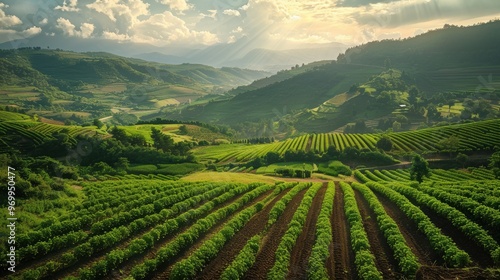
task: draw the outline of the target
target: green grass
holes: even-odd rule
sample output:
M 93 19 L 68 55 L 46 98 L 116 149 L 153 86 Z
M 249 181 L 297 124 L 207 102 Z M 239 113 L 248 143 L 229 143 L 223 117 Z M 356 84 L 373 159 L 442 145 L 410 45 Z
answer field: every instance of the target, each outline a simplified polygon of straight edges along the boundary
M 316 165 L 311 163 L 306 163 L 290 162 L 288 163 L 277 163 L 262 167 L 258 168 L 256 171 L 257 174 L 271 174 L 275 173 L 275 170 L 279 168 L 300 169 L 302 170 L 317 171 L 317 169 Z
M 143 165 L 134 165 L 128 168 L 127 171 L 132 174 L 152 174 L 175 175 L 183 175 L 198 171 L 204 168 L 204 165 L 196 163 L 179 163 L 175 164 L 161 164 L 155 165 L 151 164 Z
M 353 173 L 352 172 L 350 168 L 339 161 L 331 161 L 327 163 L 320 163 L 318 167 L 318 171 L 325 174 L 333 176 L 339 176 L 340 174 L 344 175 L 349 176 Z

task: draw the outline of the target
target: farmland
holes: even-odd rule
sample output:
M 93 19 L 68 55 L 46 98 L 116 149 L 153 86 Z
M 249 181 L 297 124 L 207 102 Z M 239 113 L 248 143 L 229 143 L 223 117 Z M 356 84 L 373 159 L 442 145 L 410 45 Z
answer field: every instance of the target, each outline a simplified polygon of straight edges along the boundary
M 314 151 L 322 153 L 326 152 L 331 145 L 341 151 L 349 147 L 355 147 L 361 149 L 376 150 L 376 143 L 384 135 L 380 134 L 355 134 L 333 133 L 323 133 L 319 134 L 308 134 L 278 142 L 268 144 L 248 145 L 238 144 L 204 147 L 197 149 L 194 153 L 202 160 L 207 160 L 244 162 L 256 157 L 263 156 L 269 152 L 275 152 L 282 155 L 287 151 Z M 443 127 L 436 127 L 410 131 L 389 133 L 385 134 L 394 142 L 392 152 L 397 153 L 411 152 L 411 151 L 428 153 L 445 151 L 451 147 L 441 147 L 441 141 L 454 137 L 458 138 L 458 144 L 453 150 L 465 152 L 481 150 L 492 150 L 495 146 L 500 145 L 500 120 L 494 119 L 485 121 L 452 125 Z
M 472 172 L 436 170 L 436 175 L 417 188 L 403 178 L 409 175 L 399 171 L 359 172 L 356 176 L 360 182 L 348 183 L 343 181 L 251 183 L 192 181 L 175 181 L 167 177 L 144 179 L 126 178 L 93 182 L 82 182 L 72 203 L 61 204 L 58 216 L 45 216 L 16 238 L 19 244 L 17 272 L 6 279 L 132 279 L 260 279 L 402 279 L 428 279 L 426 275 L 440 274 L 446 277 L 466 277 L 494 279 L 500 275 L 500 237 L 496 230 L 500 224 L 499 183 L 488 170 L 477 169 Z M 30 199 L 18 211 L 32 212 L 40 201 Z

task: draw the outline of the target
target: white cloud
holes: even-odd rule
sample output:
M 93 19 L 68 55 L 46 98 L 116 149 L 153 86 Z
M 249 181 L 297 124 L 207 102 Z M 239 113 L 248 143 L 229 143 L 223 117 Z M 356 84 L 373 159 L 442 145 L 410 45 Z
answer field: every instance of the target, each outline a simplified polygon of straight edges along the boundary
M 89 38 L 92 34 L 95 28 L 94 24 L 88 23 L 82 23 L 80 27 L 80 30 L 76 30 L 76 28 L 74 24 L 73 24 L 67 19 L 61 17 L 57 19 L 57 23 L 56 27 L 62 30 L 64 34 L 70 37 L 74 37 Z
M 129 33 L 132 41 L 152 44 L 157 45 L 164 45 L 173 43 L 184 44 L 196 44 L 211 45 L 219 42 L 218 37 L 213 33 L 206 31 L 195 31 L 188 28 L 183 20 L 173 15 L 169 10 L 161 14 L 156 14 L 143 21 L 136 23 Z
M 0 3 L 0 24 L 0 28 L 6 28 L 17 25 L 22 24 L 22 22 L 17 16 L 13 15 L 6 15 L 4 11 L 1 8 L 6 8 L 9 6 L 2 3 Z
M 229 10 L 225 10 L 224 9 L 223 14 L 231 16 L 239 16 L 241 15 L 239 11 L 237 10 L 227 9 Z
M 48 23 L 48 19 L 46 18 L 42 19 L 39 23 L 41 25 L 46 25 Z
M 201 18 L 206 18 L 204 17 L 209 18 L 216 19 L 217 14 L 217 10 L 206 10 L 210 13 L 208 14 L 200 13 Z
M 169 6 L 171 10 L 176 10 L 182 12 L 188 10 L 190 10 L 193 6 L 189 4 L 188 4 L 186 0 L 161 0 L 161 3 Z
M 241 33 L 243 31 L 242 27 L 238 26 L 237 28 L 232 30 L 231 33 Z
M 123 41 L 127 41 L 131 39 L 127 34 L 120 34 L 113 32 L 107 31 L 103 31 L 102 38 L 110 40 Z
M 24 40 L 30 37 L 40 34 L 42 30 L 40 27 L 34 26 L 32 27 L 22 31 L 10 30 L 11 29 L 4 30 L 0 29 L 0 43 L 17 40 Z
M 131 26 L 137 22 L 139 16 L 149 15 L 149 4 L 145 3 L 141 0 L 97 0 L 93 3 L 87 4 L 86 7 L 97 12 L 101 13 L 105 15 L 114 22 L 117 22 L 117 18 L 122 17 L 128 22 L 130 26 Z
M 77 4 L 78 0 L 69 0 L 69 4 L 67 4 L 66 0 L 64 0 L 62 7 L 61 5 L 55 7 L 55 10 L 58 10 L 72 12 L 76 12 L 81 11 L 79 10 L 81 9 L 77 8 Z

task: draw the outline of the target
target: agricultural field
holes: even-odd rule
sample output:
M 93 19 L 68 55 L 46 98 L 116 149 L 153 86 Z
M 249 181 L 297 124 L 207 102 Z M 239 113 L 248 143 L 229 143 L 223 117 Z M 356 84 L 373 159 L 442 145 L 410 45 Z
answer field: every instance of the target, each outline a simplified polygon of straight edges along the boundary
M 375 150 L 377 141 L 381 138 L 382 134 L 355 134 L 333 133 L 322 133 L 320 134 L 308 134 L 268 144 L 248 145 L 237 144 L 212 147 L 202 147 L 194 150 L 194 154 L 202 161 L 210 160 L 224 162 L 244 162 L 256 157 L 264 156 L 267 152 L 276 152 L 281 155 L 288 151 L 311 151 L 326 152 L 331 145 L 340 151 L 348 147 L 355 147 L 359 149 Z M 442 147 L 440 142 L 453 136 L 458 139 L 458 146 L 453 150 L 464 152 L 482 150 L 493 150 L 495 146 L 500 145 L 500 119 L 452 125 L 443 127 L 436 127 L 417 130 L 384 134 L 391 138 L 393 145 L 392 153 L 417 152 L 425 152 L 430 153 L 448 151 Z
M 500 236 L 497 230 L 500 225 L 499 180 L 493 180 L 491 171 L 479 168 L 467 171 L 436 170 L 430 179 L 417 186 L 409 181 L 395 179 L 409 175 L 396 170 L 366 171 L 356 174 L 359 182 L 334 181 L 237 183 L 217 181 L 206 174 L 194 180 L 180 180 L 162 175 L 130 175 L 93 182 L 74 181 L 70 197 L 44 201 L 33 199 L 25 202 L 17 211 L 24 212 L 23 218 L 31 221 L 16 238 L 19 245 L 16 274 L 0 274 L 5 279 L 435 279 L 436 274 L 446 279 L 497 279 L 500 275 Z M 256 180 L 260 175 L 246 174 Z M 57 210 L 49 205 L 58 202 Z

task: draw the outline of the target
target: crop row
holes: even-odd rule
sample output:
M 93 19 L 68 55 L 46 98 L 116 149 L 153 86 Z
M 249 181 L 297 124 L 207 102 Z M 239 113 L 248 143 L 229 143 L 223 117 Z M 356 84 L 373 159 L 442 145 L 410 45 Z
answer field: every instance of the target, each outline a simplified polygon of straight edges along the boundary
M 418 207 L 413 204 L 403 195 L 390 188 L 375 182 L 369 182 L 365 185 L 374 191 L 383 195 L 396 204 L 403 213 L 414 222 L 416 223 L 419 231 L 426 235 L 432 248 L 438 255 L 442 257 L 446 264 L 451 267 L 463 267 L 467 265 L 471 262 L 469 255 L 464 251 L 458 248 L 451 238 L 442 234 L 441 230 L 433 224 L 428 216 Z
M 195 224 L 179 235 L 173 240 L 156 252 L 155 257 L 147 260 L 133 268 L 131 274 L 136 279 L 143 279 L 154 272 L 162 265 L 182 251 L 190 246 L 201 236 L 218 223 L 263 193 L 273 188 L 272 186 L 264 185 L 246 194 L 241 198 L 231 204 L 216 211 L 204 218 L 197 221 Z
M 408 246 L 395 221 L 385 212 L 384 208 L 378 199 L 368 187 L 355 182 L 351 185 L 362 194 L 375 214 L 379 228 L 382 232 L 388 243 L 394 253 L 394 257 L 398 264 L 401 271 L 405 276 L 410 277 L 414 276 L 419 267 L 418 259 L 412 252 Z
M 288 269 L 291 257 L 291 253 L 296 241 L 299 236 L 306 221 L 308 212 L 314 197 L 319 189 L 322 187 L 322 183 L 314 183 L 307 191 L 299 206 L 295 212 L 288 226 L 288 228 L 283 237 L 282 237 L 275 254 L 275 261 L 274 265 L 268 273 L 267 275 L 268 279 L 285 279 L 288 272 Z
M 344 182 L 340 183 L 344 196 L 344 209 L 347 220 L 350 227 L 350 234 L 351 246 L 355 255 L 355 263 L 357 270 L 359 279 L 382 279 L 382 275 L 376 268 L 374 255 L 371 253 L 369 241 L 365 230 L 363 224 L 362 218 L 357 205 L 351 186 Z
M 434 197 L 424 193 L 416 189 L 401 185 L 394 184 L 391 187 L 397 191 L 413 199 L 421 205 L 425 205 L 438 214 L 446 218 L 456 227 L 472 240 L 486 251 L 489 252 L 492 259 L 496 264 L 500 263 L 500 246 L 485 230 L 476 223 L 468 219 L 463 213 Z
M 321 279 L 328 279 L 329 277 L 325 264 L 330 254 L 329 247 L 332 241 L 332 227 L 330 218 L 332 214 L 335 189 L 333 182 L 329 182 L 327 188 L 323 201 L 316 226 L 316 237 L 308 263 L 308 279 L 320 280 Z

